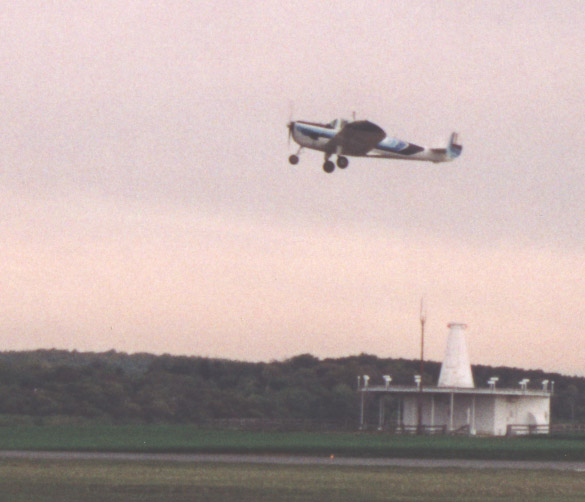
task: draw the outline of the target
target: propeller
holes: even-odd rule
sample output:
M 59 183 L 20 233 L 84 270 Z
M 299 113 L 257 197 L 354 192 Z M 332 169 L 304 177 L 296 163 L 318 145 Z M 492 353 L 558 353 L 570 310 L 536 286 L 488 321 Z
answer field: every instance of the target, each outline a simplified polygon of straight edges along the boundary
M 287 125 L 288 131 L 288 146 L 290 147 L 291 138 L 293 133 L 294 124 L 293 117 L 294 104 L 292 100 L 290 100 L 289 103 L 289 121 Z
M 294 126 L 295 122 L 291 121 L 287 124 L 288 130 L 288 145 L 290 146 L 291 139 L 293 131 Z

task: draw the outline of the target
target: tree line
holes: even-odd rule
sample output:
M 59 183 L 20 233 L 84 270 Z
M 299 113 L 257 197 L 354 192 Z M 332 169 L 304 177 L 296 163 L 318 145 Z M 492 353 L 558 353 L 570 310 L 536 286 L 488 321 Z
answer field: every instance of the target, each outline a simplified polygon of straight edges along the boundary
M 392 375 L 392 383 L 412 385 L 420 369 L 418 360 L 381 358 L 366 354 L 348 357 L 320 359 L 309 354 L 302 354 L 286 360 L 254 363 L 211 358 L 144 354 L 126 354 L 113 351 L 102 353 L 85 353 L 55 350 L 39 350 L 22 352 L 0 352 L 0 423 L 53 423 L 70 420 L 104 423 L 177 423 L 204 424 L 210 420 L 236 418 L 326 421 L 357 425 L 359 417 L 357 377 L 366 374 L 370 376 L 370 384 L 383 384 L 383 375 Z M 529 378 L 531 388 L 541 388 L 540 381 L 547 379 L 555 382 L 555 392 L 551 404 L 551 418 L 556 423 L 585 422 L 585 378 L 507 367 L 494 367 L 477 365 L 472 367 L 476 387 L 487 387 L 487 380 L 494 375 L 499 377 L 498 387 L 517 387 L 520 379 Z M 426 385 L 437 383 L 441 363 L 426 361 L 423 379 Z M 376 404 L 370 401 L 371 416 L 375 416 Z M 391 397 L 387 402 L 388 409 L 394 408 Z

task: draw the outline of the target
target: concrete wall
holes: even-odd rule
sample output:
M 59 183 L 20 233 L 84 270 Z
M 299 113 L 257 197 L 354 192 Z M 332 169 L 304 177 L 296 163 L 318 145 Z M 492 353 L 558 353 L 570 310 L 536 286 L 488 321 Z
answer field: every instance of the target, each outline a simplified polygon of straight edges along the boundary
M 448 427 L 451 425 L 450 420 L 451 394 L 438 394 L 434 395 L 424 394 L 422 404 L 423 425 L 445 425 Z M 454 394 L 453 397 L 453 431 L 469 424 L 473 414 L 472 396 Z M 403 415 L 404 425 L 418 425 L 418 396 L 406 396 L 404 399 Z
M 495 400 L 493 396 L 481 396 L 476 396 L 475 411 L 476 409 L 475 418 L 475 430 L 476 434 L 489 435 L 495 435 Z
M 550 423 L 550 398 L 546 397 L 526 396 L 497 396 L 495 400 L 495 408 L 494 419 L 495 423 L 494 432 L 495 435 L 505 435 L 509 424 L 531 425 L 546 425 Z
M 545 425 L 550 423 L 550 401 L 549 397 L 530 396 L 466 395 L 454 393 L 453 397 L 454 401 L 452 430 L 456 430 L 469 424 L 472 433 L 491 435 L 506 435 L 508 424 L 537 425 Z M 446 425 L 449 429 L 450 423 L 450 404 L 451 394 L 424 395 L 422 403 L 423 425 Z M 418 425 L 418 396 L 404 396 L 402 421 L 404 425 Z

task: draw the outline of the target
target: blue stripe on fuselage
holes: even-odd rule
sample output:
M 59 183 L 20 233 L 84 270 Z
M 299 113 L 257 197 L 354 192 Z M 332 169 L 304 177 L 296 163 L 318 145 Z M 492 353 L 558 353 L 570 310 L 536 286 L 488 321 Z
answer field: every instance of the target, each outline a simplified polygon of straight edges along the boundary
M 410 156 L 423 150 L 423 148 L 409 143 L 396 138 L 387 137 L 374 148 L 384 152 L 388 152 Z M 321 139 L 319 138 L 331 139 L 341 131 L 337 130 L 315 125 L 316 126 L 297 122 L 295 125 L 297 131 L 301 134 L 310 138 L 314 141 Z
M 409 144 L 403 141 L 396 138 L 386 138 L 378 144 L 375 148 L 383 151 L 387 151 L 395 153 L 399 153 L 403 150 L 407 148 Z
M 316 140 L 321 137 L 331 139 L 339 132 L 335 130 L 330 130 L 323 128 L 310 126 L 303 124 L 296 123 L 296 127 L 297 131 L 304 135 L 309 137 L 314 140 Z

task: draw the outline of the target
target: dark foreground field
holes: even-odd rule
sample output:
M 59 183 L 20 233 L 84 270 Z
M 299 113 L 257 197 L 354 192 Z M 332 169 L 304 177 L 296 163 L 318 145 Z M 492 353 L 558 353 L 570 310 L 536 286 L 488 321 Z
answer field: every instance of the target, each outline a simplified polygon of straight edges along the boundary
M 284 501 L 322 502 L 332 500 L 339 502 L 372 501 L 552 501 L 568 501 L 585 500 L 585 474 L 576 472 L 428 469 L 322 466 L 276 466 L 236 464 L 194 464 L 151 462 L 145 463 L 82 461 L 78 462 L 7 460 L 0 462 L 0 500 L 15 502 L 72 502 L 163 501 L 233 502 Z
M 381 466 L 307 465 L 287 465 L 240 463 L 203 463 L 170 461 L 82 460 L 54 460 L 6 458 L 0 461 L 0 502 L 139 501 L 304 501 L 451 501 L 455 500 L 510 501 L 566 501 L 585 500 L 585 472 L 566 471 L 440 468 L 414 468 Z M 124 426 L 26 427 L 0 427 L 0 450 L 163 453 L 219 453 L 301 455 L 328 457 L 429 458 L 585 461 L 585 441 L 578 439 L 528 438 L 404 437 L 379 434 L 263 433 L 203 430 L 188 426 Z
M 366 457 L 389 458 L 437 458 L 572 461 L 585 461 L 585 438 L 559 439 L 542 437 L 496 438 L 484 438 L 441 436 L 424 437 L 368 433 L 272 433 L 205 430 L 190 426 L 153 426 L 42 426 L 0 427 L 0 450 L 88 451 L 105 452 L 147 452 L 269 454 Z

